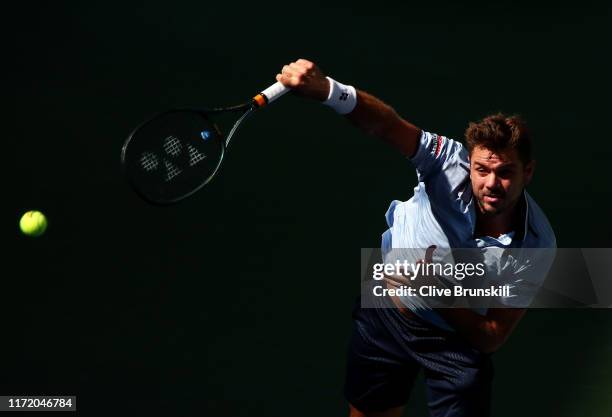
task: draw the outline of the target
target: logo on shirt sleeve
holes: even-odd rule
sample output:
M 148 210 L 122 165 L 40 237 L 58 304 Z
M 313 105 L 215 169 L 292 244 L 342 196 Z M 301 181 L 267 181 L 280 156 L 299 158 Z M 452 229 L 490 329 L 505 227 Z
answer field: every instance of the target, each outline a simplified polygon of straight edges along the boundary
M 445 137 L 436 135 L 436 146 L 434 154 L 435 157 L 438 157 L 441 151 L 443 140 L 444 138 Z

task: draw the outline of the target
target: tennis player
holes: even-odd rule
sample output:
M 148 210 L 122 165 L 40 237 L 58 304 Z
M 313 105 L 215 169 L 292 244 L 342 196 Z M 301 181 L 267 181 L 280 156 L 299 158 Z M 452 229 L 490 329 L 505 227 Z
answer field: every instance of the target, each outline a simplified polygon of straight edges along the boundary
M 553 258 L 531 259 L 516 258 L 513 262 L 501 262 L 498 256 L 485 256 L 505 248 L 556 248 L 555 235 L 545 215 L 525 189 L 534 174 L 535 164 L 531 152 L 530 136 L 523 121 L 517 116 L 494 114 L 468 126 L 465 136 L 467 146 L 447 137 L 425 131 L 400 117 L 391 107 L 372 95 L 325 76 L 315 64 L 305 59 L 300 59 L 283 67 L 276 79 L 300 95 L 317 100 L 331 107 L 360 129 L 387 142 L 408 158 L 416 167 L 418 182 L 412 198 L 406 202 L 393 201 L 385 217 L 389 227 L 382 235 L 382 251 L 385 255 L 395 248 L 429 248 L 426 262 L 432 262 L 432 247 L 473 248 L 485 254 L 484 263 L 489 271 L 497 271 L 511 288 L 511 296 L 497 297 L 491 308 L 482 310 L 463 308 L 422 308 L 405 297 L 394 297 L 395 308 L 362 308 L 358 301 L 353 311 L 354 329 L 349 348 L 346 373 L 345 394 L 350 406 L 350 417 L 401 416 L 418 372 L 424 370 L 428 405 L 432 417 L 455 416 L 477 417 L 489 415 L 493 370 L 490 356 L 503 345 L 522 317 L 550 268 Z

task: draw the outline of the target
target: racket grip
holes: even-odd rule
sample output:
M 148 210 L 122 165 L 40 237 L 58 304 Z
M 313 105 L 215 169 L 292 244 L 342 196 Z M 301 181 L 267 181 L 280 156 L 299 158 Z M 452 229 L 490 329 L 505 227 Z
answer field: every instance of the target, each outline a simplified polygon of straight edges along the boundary
M 289 88 L 285 87 L 282 83 L 278 82 L 270 86 L 257 95 L 253 99 L 258 107 L 262 107 L 272 102 L 283 95 L 289 91 Z

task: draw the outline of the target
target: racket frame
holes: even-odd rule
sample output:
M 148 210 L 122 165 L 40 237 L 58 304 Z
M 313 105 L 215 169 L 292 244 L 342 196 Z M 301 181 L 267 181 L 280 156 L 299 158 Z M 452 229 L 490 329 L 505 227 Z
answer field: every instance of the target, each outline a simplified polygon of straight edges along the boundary
M 177 203 L 189 197 L 194 194 L 211 181 L 219 171 L 229 143 L 241 124 L 258 109 L 264 107 L 289 91 L 288 88 L 277 82 L 253 97 L 250 101 L 242 104 L 227 107 L 209 108 L 176 108 L 157 113 L 144 121 L 132 130 L 122 147 L 121 154 L 121 164 L 123 174 L 133 191 L 148 203 L 158 206 L 166 206 Z M 198 186 L 189 192 L 184 194 L 179 197 L 165 201 L 156 200 L 149 197 L 139 189 L 128 173 L 128 169 L 126 161 L 126 153 L 130 143 L 135 134 L 150 123 L 163 116 L 175 112 L 189 112 L 200 114 L 203 118 L 207 119 L 209 115 L 234 112 L 243 112 L 232 126 L 227 135 L 223 140 L 223 133 L 215 123 L 210 121 L 217 133 L 222 139 L 220 140 L 221 152 L 218 162 L 211 174 Z

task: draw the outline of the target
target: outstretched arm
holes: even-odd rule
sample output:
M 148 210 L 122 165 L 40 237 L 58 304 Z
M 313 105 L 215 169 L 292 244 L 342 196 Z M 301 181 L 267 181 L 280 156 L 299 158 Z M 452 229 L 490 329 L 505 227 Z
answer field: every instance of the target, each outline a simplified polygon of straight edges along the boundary
M 460 336 L 472 346 L 482 352 L 489 353 L 497 351 L 506 341 L 526 312 L 525 308 L 489 308 L 485 317 L 467 308 L 447 307 L 446 308 L 433 308 Z M 384 275 L 387 288 L 397 289 L 402 287 L 411 287 L 416 291 L 424 287 L 431 287 L 444 288 L 448 285 L 441 281 L 436 276 L 419 275 L 415 280 L 401 275 Z M 451 304 L 445 304 L 447 296 L 438 298 L 434 297 L 424 297 L 423 299 L 431 308 L 441 304 L 449 306 Z M 399 307 L 401 302 L 399 299 L 393 302 Z
M 484 353 L 491 353 L 497 351 L 506 341 L 526 312 L 526 308 L 507 308 L 498 303 L 494 306 L 499 308 L 489 308 L 485 317 L 467 308 L 450 307 L 455 300 L 446 296 L 432 297 L 420 297 L 424 302 L 432 308 L 465 340 L 475 348 Z M 449 283 L 433 274 L 429 275 L 426 273 L 420 272 L 415 276 L 410 275 L 385 274 L 385 281 L 388 288 L 412 287 L 417 292 L 424 287 L 449 288 Z M 432 245 L 426 249 L 424 258 L 418 261 L 417 264 L 431 264 L 436 246 Z M 398 298 L 394 302 L 398 307 L 401 303 Z M 435 308 L 444 304 L 447 308 Z M 427 271 L 425 267 L 419 271 Z
M 407 157 L 411 157 L 415 154 L 421 134 L 421 130 L 398 115 L 393 108 L 374 96 L 363 91 L 357 89 L 357 103 L 353 110 L 345 116 L 354 125 L 368 134 L 378 137 L 398 150 Z M 296 61 L 284 66 L 281 73 L 276 76 L 277 81 L 290 88 L 300 95 L 323 102 L 328 98 L 330 91 L 329 81 L 319 68 L 313 62 L 303 59 L 299 59 Z
M 497 308 L 489 309 L 486 316 L 482 316 L 468 309 L 461 308 L 445 309 L 441 308 L 436 310 L 461 336 L 477 349 L 486 353 L 491 353 L 496 351 L 503 345 L 525 313 L 527 309 L 509 308 Z

